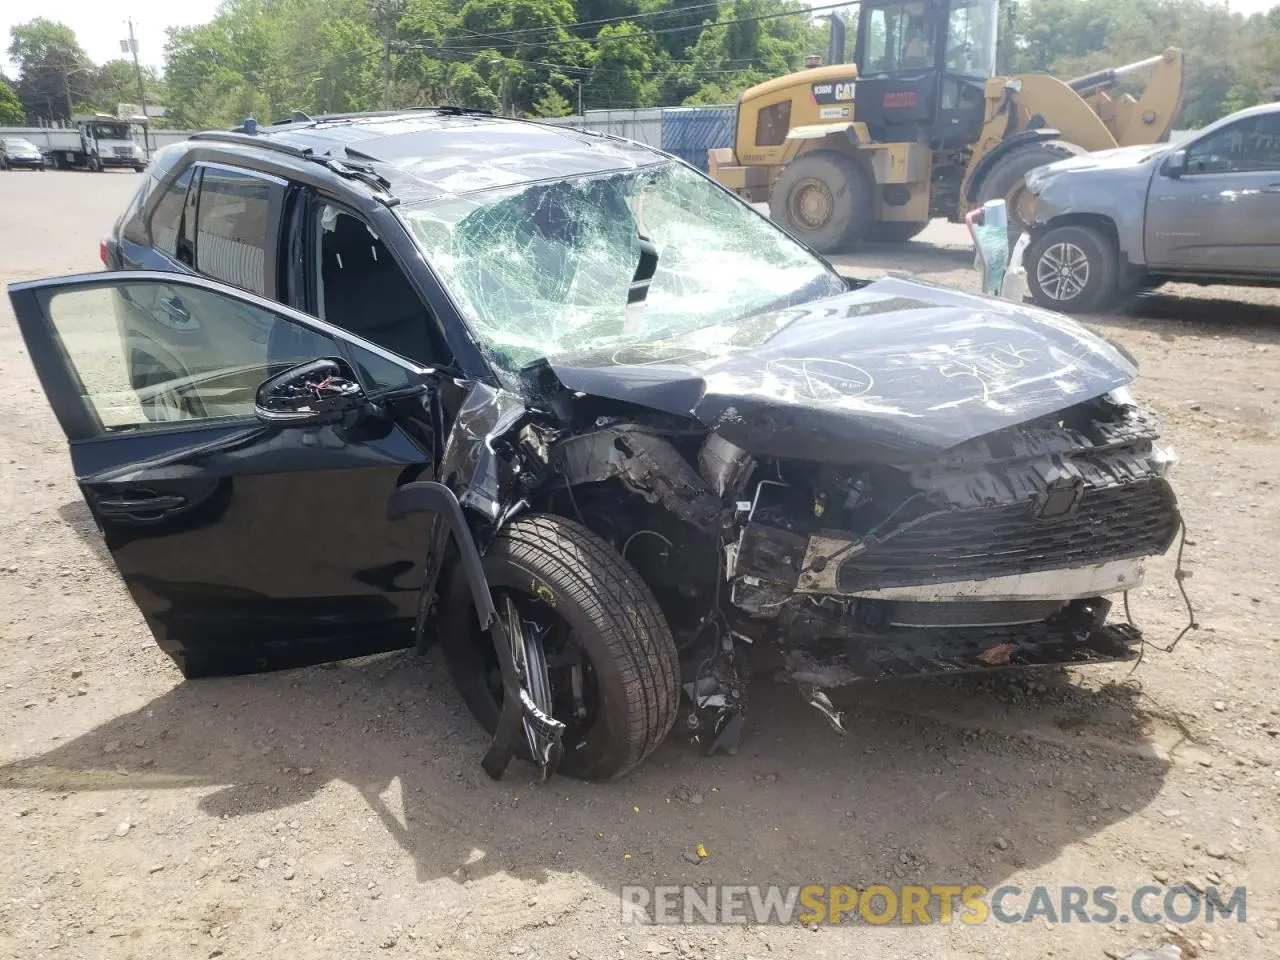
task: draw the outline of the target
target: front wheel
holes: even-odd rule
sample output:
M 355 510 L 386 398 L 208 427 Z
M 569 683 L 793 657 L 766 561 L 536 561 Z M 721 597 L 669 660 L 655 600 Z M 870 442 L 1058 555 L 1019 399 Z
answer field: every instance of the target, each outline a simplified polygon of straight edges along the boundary
M 607 780 L 625 775 L 651 753 L 666 736 L 675 720 L 680 695 L 678 658 L 671 632 L 650 589 L 606 541 L 576 523 L 552 515 L 536 514 L 516 519 L 499 533 L 483 558 L 484 571 L 500 615 L 519 620 L 519 632 L 538 653 L 528 659 L 532 674 L 540 673 L 538 660 L 545 664 L 546 689 L 540 677 L 531 677 L 530 692 L 536 701 L 549 699 L 551 715 L 565 724 L 559 773 L 586 780 Z M 439 637 L 446 663 L 464 701 L 488 733 L 496 729 L 503 693 L 497 657 L 488 633 L 477 624 L 466 578 L 456 567 L 441 595 Z
M 1051 228 L 1033 242 L 1025 259 L 1028 283 L 1034 300 L 1038 305 L 1063 312 L 1080 313 L 1105 309 L 1115 298 L 1118 288 L 1119 263 L 1115 246 L 1107 235 L 1093 227 L 1073 225 Z

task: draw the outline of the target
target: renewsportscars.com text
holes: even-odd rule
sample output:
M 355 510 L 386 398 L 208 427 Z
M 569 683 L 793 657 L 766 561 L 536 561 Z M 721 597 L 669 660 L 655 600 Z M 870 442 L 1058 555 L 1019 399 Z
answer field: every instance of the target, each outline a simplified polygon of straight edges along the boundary
M 1040 919 L 1053 923 L 1084 923 L 1187 924 L 1198 920 L 1246 922 L 1247 890 L 1244 886 L 1198 890 L 1189 886 L 1143 886 L 1125 894 L 1112 886 L 1037 886 L 1024 889 L 1011 884 L 993 888 L 980 885 L 873 885 L 861 890 L 850 885 L 808 885 L 782 886 L 734 885 L 682 886 L 625 886 L 621 888 L 621 921 L 627 924 L 821 924 L 866 923 L 875 925 L 1025 923 Z

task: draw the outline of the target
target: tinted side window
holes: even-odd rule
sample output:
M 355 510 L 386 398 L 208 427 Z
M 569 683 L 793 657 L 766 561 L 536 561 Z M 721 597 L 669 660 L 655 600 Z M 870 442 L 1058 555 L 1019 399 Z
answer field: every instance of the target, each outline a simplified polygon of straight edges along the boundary
M 1188 149 L 1187 170 L 1191 173 L 1263 171 L 1280 170 L 1280 113 L 1245 118 L 1191 145 Z
M 755 141 L 756 146 L 775 146 L 784 143 L 788 132 L 791 106 L 791 100 L 786 100 L 761 109 L 758 114 Z
M 160 199 L 152 213 L 151 220 L 151 234 L 152 242 L 157 249 L 172 257 L 177 257 L 179 240 L 181 235 L 183 214 L 194 168 L 188 168 L 180 177 L 171 184 Z
M 269 234 L 273 227 L 271 220 L 271 198 L 273 186 L 269 181 L 235 171 L 209 167 L 204 169 L 200 189 L 196 230 L 196 268 L 201 273 L 261 295 L 267 295 L 267 256 Z
M 154 428 L 171 422 L 253 417 L 256 389 L 264 379 L 291 366 L 320 357 L 340 355 L 337 343 L 329 337 L 255 306 L 214 291 L 155 281 L 139 281 L 57 292 L 47 307 L 54 331 L 82 389 L 82 399 L 105 431 Z
M 150 176 L 145 176 L 129 206 L 121 218 L 120 234 L 126 239 L 132 242 L 144 245 L 150 243 L 143 212 L 146 202 L 155 185 L 155 180 Z

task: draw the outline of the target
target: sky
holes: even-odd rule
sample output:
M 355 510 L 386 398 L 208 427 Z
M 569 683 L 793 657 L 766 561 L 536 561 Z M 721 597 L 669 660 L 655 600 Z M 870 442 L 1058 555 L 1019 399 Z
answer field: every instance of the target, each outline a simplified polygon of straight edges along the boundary
M 17 0 L 6 0 L 0 7 L 0 51 L 7 50 L 10 26 L 40 16 L 64 23 L 75 31 L 82 46 L 93 61 L 99 64 L 122 56 L 119 44 L 129 33 L 124 18 L 132 17 L 139 44 L 139 55 L 144 64 L 161 69 L 167 27 L 196 24 L 210 20 L 220 0 L 128 0 L 124 3 L 115 3 L 110 0 L 43 0 L 33 5 Z M 1262 11 L 1280 4 L 1280 0 L 1228 0 L 1231 10 L 1247 14 Z M 16 72 L 5 56 L 0 65 L 11 79 Z
M 212 18 L 220 0 L 130 0 L 120 3 L 109 0 L 41 0 L 35 3 L 26 3 L 21 0 L 0 0 L 0 64 L 8 76 L 14 78 L 16 71 L 6 56 L 12 26 L 40 16 L 71 27 L 88 55 L 97 65 L 123 56 L 119 42 L 128 36 L 127 17 L 133 18 L 135 35 L 138 39 L 140 60 L 146 65 L 161 69 L 167 27 L 202 23 Z

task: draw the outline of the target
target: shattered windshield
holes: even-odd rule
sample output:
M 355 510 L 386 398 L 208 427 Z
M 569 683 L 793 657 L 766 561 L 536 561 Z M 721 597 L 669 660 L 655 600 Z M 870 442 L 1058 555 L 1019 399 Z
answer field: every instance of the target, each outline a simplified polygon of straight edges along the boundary
M 843 291 L 841 278 L 787 235 L 702 176 L 679 163 L 666 164 L 573 180 L 524 184 L 420 203 L 400 210 L 422 250 L 452 294 L 480 342 L 499 368 L 512 372 L 540 358 L 576 350 L 651 343 L 790 306 Z M 656 271 L 645 287 L 652 262 L 641 268 L 643 250 L 657 251 Z

